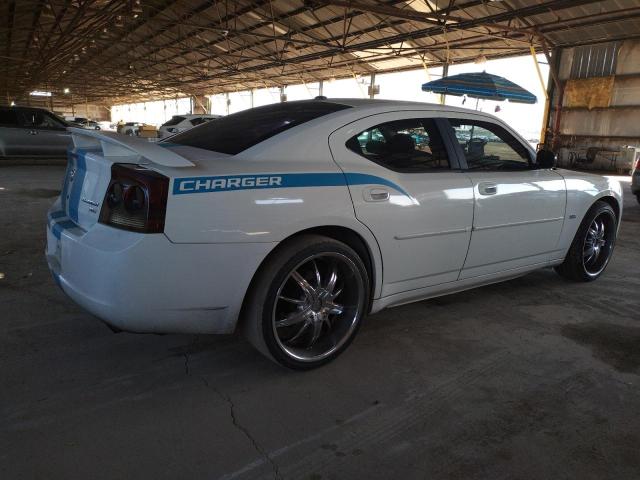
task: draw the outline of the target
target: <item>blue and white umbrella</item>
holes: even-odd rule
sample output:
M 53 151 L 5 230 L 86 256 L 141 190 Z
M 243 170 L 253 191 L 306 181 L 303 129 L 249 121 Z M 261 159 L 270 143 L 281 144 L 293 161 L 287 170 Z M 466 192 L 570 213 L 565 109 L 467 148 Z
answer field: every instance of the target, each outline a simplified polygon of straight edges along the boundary
M 531 104 L 536 103 L 537 99 L 535 95 L 516 84 L 502 77 L 483 72 L 481 73 L 466 73 L 446 77 L 423 84 L 421 90 L 441 94 L 461 96 L 466 95 L 469 97 L 499 101 L 508 100 L 512 102 Z

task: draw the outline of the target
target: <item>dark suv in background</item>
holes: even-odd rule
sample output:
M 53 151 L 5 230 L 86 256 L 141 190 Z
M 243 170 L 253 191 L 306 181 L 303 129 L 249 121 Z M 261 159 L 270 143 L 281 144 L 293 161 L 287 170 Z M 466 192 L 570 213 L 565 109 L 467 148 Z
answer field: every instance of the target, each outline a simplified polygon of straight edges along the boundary
M 0 157 L 10 157 L 19 156 L 26 157 L 45 156 L 49 157 L 66 156 L 67 148 L 72 144 L 71 135 L 67 130 L 68 123 L 45 109 L 26 107 L 0 107 Z

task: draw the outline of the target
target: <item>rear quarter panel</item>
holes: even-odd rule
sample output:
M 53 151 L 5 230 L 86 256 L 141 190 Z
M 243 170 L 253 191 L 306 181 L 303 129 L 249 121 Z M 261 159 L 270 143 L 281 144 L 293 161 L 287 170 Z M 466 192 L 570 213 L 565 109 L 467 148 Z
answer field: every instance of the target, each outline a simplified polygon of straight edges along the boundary
M 351 225 L 355 220 L 352 203 L 341 172 L 331 159 L 324 156 L 314 156 L 301 150 L 298 162 L 274 158 L 270 160 L 241 158 L 234 156 L 222 158 L 188 147 L 176 147 L 174 151 L 190 150 L 185 156 L 197 164 L 196 168 L 172 170 L 164 233 L 174 242 L 199 243 L 262 242 L 277 242 L 298 231 L 321 225 Z M 252 184 L 250 179 L 243 188 L 227 187 L 226 182 L 237 184 L 237 179 L 242 177 L 277 178 L 291 174 L 296 175 L 296 182 L 301 186 L 285 187 L 277 184 L 260 186 Z M 221 187 L 202 187 L 217 181 Z M 327 185 L 326 178 L 334 179 L 335 185 Z M 187 191 L 179 192 L 182 184 Z
M 162 168 L 162 173 L 171 177 L 165 224 L 165 234 L 173 243 L 243 243 L 270 242 L 273 249 L 283 240 L 304 230 L 324 226 L 338 226 L 347 228 L 360 235 L 370 249 L 376 280 L 373 296 L 379 295 L 382 264 L 378 245 L 372 233 L 356 219 L 349 191 L 343 173 L 332 160 L 326 137 L 324 141 L 305 142 L 302 138 L 295 146 L 283 141 L 282 154 L 277 154 L 277 149 L 263 150 L 260 154 L 228 156 L 186 146 L 172 146 L 172 150 L 196 164 L 194 168 Z M 200 178 L 203 182 L 214 179 L 241 177 L 245 175 L 267 177 L 293 175 L 299 186 L 279 188 L 253 188 L 183 193 L 173 193 L 183 178 Z

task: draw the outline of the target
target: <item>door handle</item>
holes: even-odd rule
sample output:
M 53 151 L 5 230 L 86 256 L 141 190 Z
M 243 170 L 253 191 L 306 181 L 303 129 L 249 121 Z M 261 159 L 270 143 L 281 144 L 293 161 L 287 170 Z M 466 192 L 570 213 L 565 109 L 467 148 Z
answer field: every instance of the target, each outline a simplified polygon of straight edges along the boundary
M 363 191 L 364 200 L 370 202 L 382 202 L 388 200 L 390 197 L 389 191 L 385 189 L 379 188 L 371 188 Z
M 497 192 L 497 185 L 492 183 L 480 183 L 478 187 L 479 192 L 483 195 L 495 195 Z

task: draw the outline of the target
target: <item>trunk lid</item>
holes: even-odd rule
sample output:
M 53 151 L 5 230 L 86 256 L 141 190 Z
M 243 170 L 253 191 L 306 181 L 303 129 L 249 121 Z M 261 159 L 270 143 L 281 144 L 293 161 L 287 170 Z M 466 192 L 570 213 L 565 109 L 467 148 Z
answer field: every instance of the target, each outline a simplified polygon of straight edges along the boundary
M 164 147 L 141 138 L 133 138 L 109 132 L 103 132 L 73 128 L 68 128 L 72 133 L 74 146 L 68 150 L 68 159 L 66 172 L 60 199 L 63 212 L 73 223 L 87 232 L 98 220 L 102 203 L 111 178 L 111 166 L 115 163 L 122 163 L 179 168 L 195 166 L 192 162 Z

